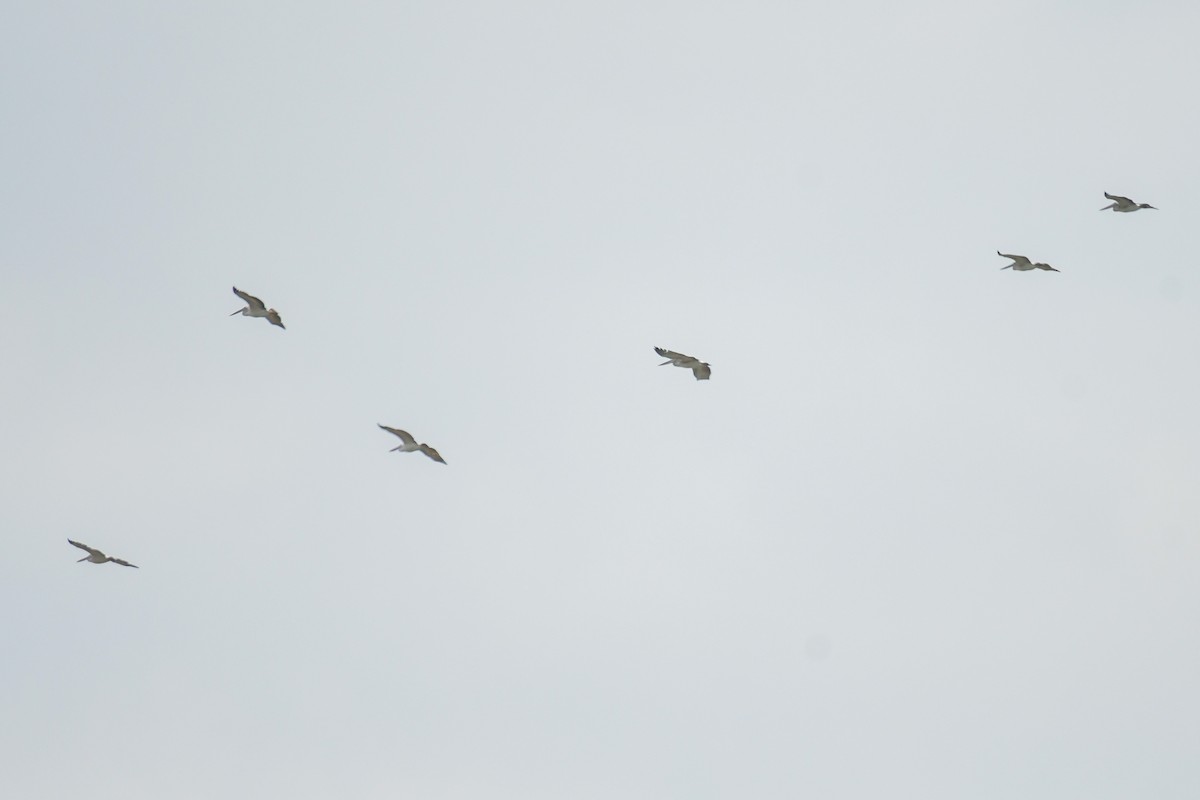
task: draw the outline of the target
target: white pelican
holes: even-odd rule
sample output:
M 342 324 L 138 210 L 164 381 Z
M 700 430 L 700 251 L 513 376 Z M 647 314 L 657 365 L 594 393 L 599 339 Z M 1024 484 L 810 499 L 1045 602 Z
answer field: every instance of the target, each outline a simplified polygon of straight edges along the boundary
M 401 439 L 402 444 L 388 452 L 402 451 L 400 452 L 411 452 L 420 451 L 436 462 L 443 464 L 447 463 L 440 455 L 437 450 L 425 443 L 417 443 L 414 437 L 406 431 L 389 427 L 377 423 L 378 427 L 393 434 Z
M 1149 209 L 1158 210 L 1154 206 L 1144 203 L 1139 204 L 1126 197 L 1112 195 L 1104 191 L 1105 198 L 1115 201 L 1109 205 L 1102 208 L 1101 211 L 1110 209 L 1115 212 L 1126 213 L 1136 212 L 1142 209 Z
M 1005 258 L 1013 259 L 1014 263 L 1005 266 L 1001 268 L 1002 270 L 1011 268 L 1017 271 L 1029 271 L 1034 269 L 1038 269 L 1046 271 L 1061 271 L 1045 263 L 1033 263 L 1026 257 L 1022 255 L 1018 255 L 1004 254 L 997 251 L 998 254 Z
M 234 287 L 232 291 L 249 305 L 244 308 L 234 312 L 229 316 L 240 315 L 254 317 L 265 317 L 272 324 L 286 330 L 277 311 L 273 309 L 267 309 L 264 303 L 258 298 L 241 291 Z
M 709 380 L 711 373 L 710 365 L 694 357 L 661 348 L 655 346 L 654 351 L 660 356 L 669 359 L 658 366 L 670 364 L 679 367 L 691 369 L 697 380 Z
M 106 555 L 101 551 L 78 542 L 68 539 L 67 541 L 72 545 L 88 552 L 88 555 L 81 559 L 77 560 L 77 563 L 87 561 L 98 564 L 109 562 L 115 563 L 123 566 L 137 568 L 137 566 L 123 560 Z

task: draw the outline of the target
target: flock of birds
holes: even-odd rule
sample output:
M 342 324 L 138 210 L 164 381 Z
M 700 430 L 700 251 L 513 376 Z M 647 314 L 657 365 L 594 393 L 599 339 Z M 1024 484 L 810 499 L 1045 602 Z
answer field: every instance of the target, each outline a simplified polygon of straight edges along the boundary
M 654 351 L 665 360 L 659 366 L 671 365 L 690 370 L 697 381 L 709 380 L 711 376 L 711 365 L 695 357 L 655 346 Z M 286 330 L 279 313 L 274 308 L 268 308 L 262 300 L 240 290 L 235 286 L 232 291 L 247 305 L 228 316 L 239 315 L 265 319 L 271 324 Z M 379 428 L 399 438 L 402 443 L 389 452 L 420 452 L 437 463 L 443 464 L 447 463 L 435 448 L 425 443 L 419 443 L 409 432 L 377 423 Z M 1043 262 L 1033 262 L 1025 255 L 1007 254 L 997 251 L 998 255 L 1013 261 L 1000 269 L 1023 271 L 1038 270 L 1060 272 L 1055 268 Z M 1130 213 L 1145 209 L 1158 209 L 1150 204 L 1135 202 L 1129 198 L 1105 193 L 1105 197 L 1112 202 L 1099 210 L 1110 210 L 1116 213 Z M 128 567 L 139 568 L 127 561 L 109 556 L 99 550 L 68 538 L 69 544 L 86 551 L 88 555 L 78 561 L 86 561 L 96 564 L 113 563 Z
M 1129 198 L 1110 194 L 1105 191 L 1104 196 L 1113 202 L 1106 206 L 1099 209 L 1100 211 L 1111 210 L 1116 213 L 1130 213 L 1145 209 L 1151 209 L 1158 210 L 1154 206 L 1144 203 L 1136 203 Z M 1033 262 L 1024 255 L 1005 254 L 997 251 L 998 255 L 1013 260 L 1013 263 L 1006 265 L 1000 269 L 1012 269 L 1016 271 L 1030 271 L 1036 269 L 1047 271 L 1061 272 L 1047 263 Z

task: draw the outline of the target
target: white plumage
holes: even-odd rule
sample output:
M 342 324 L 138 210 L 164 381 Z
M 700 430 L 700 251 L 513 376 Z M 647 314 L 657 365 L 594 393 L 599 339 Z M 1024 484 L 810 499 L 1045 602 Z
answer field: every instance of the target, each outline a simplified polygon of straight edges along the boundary
M 87 551 L 88 555 L 81 559 L 77 559 L 77 563 L 84 561 L 88 561 L 92 563 L 101 564 L 109 562 L 115 563 L 127 567 L 138 568 L 138 567 L 124 560 L 108 556 L 101 551 L 84 544 L 68 539 L 69 544 L 83 550 Z
M 418 443 L 413 436 L 406 431 L 382 425 L 377 423 L 378 427 L 400 438 L 402 444 L 388 452 L 414 452 L 419 451 L 438 463 L 446 464 L 447 463 L 440 455 L 437 450 L 425 443 Z
M 268 309 L 260 299 L 239 290 L 235 286 L 232 291 L 247 303 L 246 307 L 230 314 L 232 316 L 240 314 L 244 316 L 265 318 L 272 324 L 286 330 L 277 311 L 273 309 Z
M 1004 254 L 997 250 L 998 255 L 1007 258 L 1012 259 L 1014 263 L 1005 266 L 1000 269 L 1013 269 L 1016 271 L 1028 271 L 1036 269 L 1059 272 L 1060 271 L 1048 264 L 1039 262 L 1037 263 L 1031 262 L 1030 259 L 1022 255 Z
M 674 366 L 689 369 L 693 372 L 696 380 L 709 380 L 711 375 L 711 368 L 709 364 L 694 357 L 661 348 L 655 346 L 654 351 L 660 356 L 669 359 L 658 366 L 670 364 Z
M 1100 209 L 1101 211 L 1108 210 L 1119 213 L 1129 213 L 1138 211 L 1142 209 L 1147 209 L 1158 210 L 1154 206 L 1143 203 L 1136 203 L 1129 198 L 1110 194 L 1106 192 L 1104 194 L 1107 199 L 1114 201 L 1113 203 Z

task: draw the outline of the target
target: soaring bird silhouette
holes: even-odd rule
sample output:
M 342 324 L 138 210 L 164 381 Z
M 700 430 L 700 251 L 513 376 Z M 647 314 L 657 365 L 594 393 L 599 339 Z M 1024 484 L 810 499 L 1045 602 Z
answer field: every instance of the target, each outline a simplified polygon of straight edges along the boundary
M 377 423 L 378 427 L 400 438 L 403 443 L 390 451 L 412 452 L 420 451 L 436 462 L 444 464 L 448 463 L 440 455 L 437 450 L 425 443 L 417 443 L 414 437 L 406 431 L 382 425 Z
M 238 315 L 253 317 L 264 317 L 272 324 L 286 330 L 276 309 L 267 309 L 264 303 L 258 298 L 241 291 L 234 287 L 232 291 L 249 305 L 229 315 L 231 316 Z
M 1014 263 L 1005 266 L 1000 269 L 1012 269 L 1019 271 L 1029 271 L 1035 269 L 1060 272 L 1061 271 L 1045 263 L 1033 263 L 1026 257 L 1022 255 L 1003 254 L 998 251 L 996 252 L 1003 257 L 1013 259 Z
M 76 562 L 88 561 L 92 563 L 101 564 L 108 562 L 115 563 L 127 567 L 138 568 L 138 567 L 124 560 L 108 556 L 101 551 L 84 544 L 68 539 L 69 544 L 81 549 L 87 551 L 88 555 Z
M 678 367 L 690 369 L 697 380 L 709 380 L 711 375 L 711 368 L 709 364 L 694 357 L 661 348 L 655 346 L 654 351 L 660 356 L 669 359 L 658 366 L 670 364 Z
M 1142 209 L 1148 209 L 1159 210 L 1151 205 L 1143 203 L 1139 204 L 1126 197 L 1112 195 L 1106 192 L 1104 194 L 1107 199 L 1114 201 L 1113 203 L 1100 209 L 1102 211 L 1111 209 L 1112 211 L 1120 213 L 1129 213 L 1138 211 Z

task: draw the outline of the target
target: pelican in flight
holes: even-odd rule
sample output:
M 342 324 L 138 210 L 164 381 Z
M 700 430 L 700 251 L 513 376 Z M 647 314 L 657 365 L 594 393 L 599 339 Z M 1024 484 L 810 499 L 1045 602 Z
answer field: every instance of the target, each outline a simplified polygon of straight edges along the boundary
M 1103 211 L 1110 209 L 1115 212 L 1126 213 L 1136 212 L 1142 209 L 1149 209 L 1158 210 L 1154 206 L 1144 203 L 1139 204 L 1126 197 L 1112 195 L 1106 192 L 1104 194 L 1107 199 L 1115 201 L 1099 210 Z
M 87 551 L 88 555 L 81 559 L 77 559 L 77 563 L 84 561 L 88 561 L 92 563 L 101 564 L 108 562 L 115 563 L 127 567 L 138 568 L 137 566 L 121 559 L 108 556 L 101 551 L 78 542 L 68 539 L 69 544 L 81 549 Z
M 1001 268 L 1002 270 L 1011 268 L 1017 271 L 1029 271 L 1034 269 L 1038 269 L 1046 271 L 1061 271 L 1045 263 L 1033 263 L 1026 256 L 1020 255 L 1004 254 L 997 251 L 998 255 L 1007 258 L 1012 259 L 1014 263 L 1005 266 Z
M 447 463 L 440 455 L 437 450 L 425 443 L 417 443 L 414 437 L 406 431 L 378 424 L 380 428 L 400 438 L 403 443 L 388 452 L 400 451 L 405 452 L 411 452 L 420 451 L 436 462 L 443 464 Z
M 264 303 L 258 298 L 241 291 L 233 286 L 233 292 L 240 298 L 248 304 L 246 307 L 234 312 L 229 316 L 240 315 L 252 317 L 265 317 L 272 324 L 286 330 L 277 311 L 273 309 L 267 309 Z
M 697 358 L 661 348 L 655 346 L 654 351 L 660 356 L 669 359 L 658 366 L 670 364 L 675 366 L 690 369 L 693 373 L 696 380 L 710 380 L 711 370 L 709 363 L 701 362 Z

